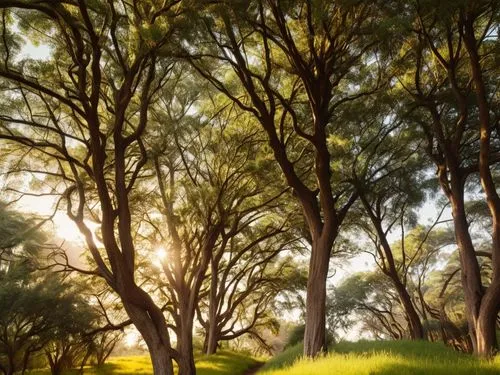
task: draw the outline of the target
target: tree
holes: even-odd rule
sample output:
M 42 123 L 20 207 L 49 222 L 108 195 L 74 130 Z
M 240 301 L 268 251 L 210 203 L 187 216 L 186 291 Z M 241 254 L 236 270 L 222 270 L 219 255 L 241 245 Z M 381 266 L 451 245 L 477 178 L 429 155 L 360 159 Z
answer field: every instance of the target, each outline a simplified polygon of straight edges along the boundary
M 266 178 L 260 179 L 251 161 L 259 158 L 260 143 L 256 130 L 240 125 L 237 134 L 233 126 L 240 118 L 231 118 L 231 112 L 208 117 L 206 112 L 202 116 L 189 114 L 189 107 L 201 105 L 199 95 L 191 90 L 190 77 L 184 72 L 178 72 L 179 82 L 175 88 L 164 95 L 161 105 L 155 106 L 152 112 L 155 123 L 150 129 L 152 135 L 148 140 L 151 151 L 151 162 L 154 173 L 151 182 L 159 188 L 150 193 L 144 210 L 136 211 L 143 223 L 141 235 L 150 246 L 160 250 L 157 272 L 150 272 L 148 278 L 152 285 L 159 285 L 161 290 L 158 296 L 171 320 L 170 326 L 177 336 L 177 348 L 181 358 L 186 358 L 194 372 L 193 342 L 193 327 L 195 315 L 202 298 L 217 292 L 217 287 L 206 279 L 210 269 L 212 279 L 220 275 L 218 271 L 229 246 L 240 241 L 242 253 L 233 258 L 232 267 L 237 270 L 242 262 L 248 268 L 236 280 L 235 288 L 241 289 L 243 276 L 258 275 L 284 248 L 286 241 L 275 241 L 271 252 L 258 246 L 266 240 L 272 240 L 287 231 L 287 215 L 271 217 L 269 213 L 280 206 L 283 191 L 270 188 L 274 183 Z M 263 316 L 263 309 L 271 301 L 270 295 L 266 294 L 258 306 L 253 327 Z M 151 263 L 148 259 L 143 268 L 151 269 Z M 255 283 L 264 282 L 263 278 L 256 278 Z M 249 287 L 247 295 L 257 289 Z M 167 141 L 172 138 L 176 141 L 172 144 Z M 236 312 L 232 307 L 229 314 Z M 262 255 L 257 255 L 260 248 Z
M 345 279 L 338 287 L 334 288 L 329 298 L 327 318 L 332 335 L 338 335 L 338 330 L 351 328 L 354 324 L 362 322 L 364 328 L 371 332 L 377 338 L 391 338 L 397 340 L 406 338 L 406 319 L 393 284 L 384 274 L 377 272 L 356 273 Z
M 67 338 L 71 335 L 82 335 L 86 327 L 92 325 L 92 318 L 89 307 L 84 303 L 78 294 L 73 294 L 74 290 L 55 275 L 41 273 L 35 270 L 32 262 L 27 257 L 23 259 L 15 258 L 8 261 L 8 267 L 3 267 L 0 271 L 0 332 L 0 370 L 7 375 L 13 374 L 19 370 L 25 371 L 32 355 L 44 350 L 50 355 L 50 359 L 54 359 L 49 348 L 57 339 Z M 49 361 L 54 373 L 61 373 L 56 369 L 61 363 L 62 357 L 55 361 Z M 69 351 L 64 351 L 66 359 Z M 76 318 L 82 316 L 82 321 Z
M 470 334 L 476 353 L 489 357 L 496 349 L 495 322 L 499 309 L 500 289 L 497 285 L 499 278 L 495 276 L 488 287 L 483 285 L 478 261 L 469 230 L 465 204 L 465 195 L 467 184 L 478 172 L 492 217 L 497 217 L 496 196 L 490 167 L 496 163 L 497 142 L 492 140 L 491 135 L 496 129 L 490 122 L 489 109 L 495 87 L 486 88 L 483 77 L 490 74 L 490 43 L 488 37 L 499 11 L 493 2 L 443 2 L 436 8 L 434 3 L 418 2 L 415 9 L 411 7 L 402 12 L 415 26 L 406 46 L 412 45 L 411 52 L 404 47 L 406 64 L 398 82 L 408 95 L 411 104 L 420 108 L 410 120 L 419 125 L 424 132 L 427 145 L 427 152 L 436 166 L 441 187 L 451 204 L 457 244 L 460 252 L 461 270 Z M 492 234 L 494 239 L 492 244 L 493 252 L 498 254 L 496 237 L 498 232 L 494 220 Z M 484 58 L 481 63 L 477 56 L 482 52 Z M 478 118 L 481 126 L 475 126 Z M 468 73 L 469 67 L 472 71 L 472 76 Z
M 264 343 L 266 341 L 260 337 L 259 328 L 271 327 L 275 332 L 277 324 L 276 314 L 278 310 L 279 298 L 286 298 L 283 294 L 290 292 L 297 292 L 297 284 L 296 279 L 301 277 L 297 269 L 297 264 L 289 257 L 280 258 L 280 253 L 284 252 L 282 239 L 272 239 L 256 246 L 250 240 L 247 245 L 239 239 L 231 242 L 230 249 L 224 251 L 228 260 L 223 262 L 211 268 L 210 281 L 210 287 L 207 293 L 209 299 L 200 301 L 198 309 L 198 318 L 205 331 L 204 353 L 209 354 L 214 354 L 220 341 L 231 340 L 246 334 L 250 334 Z
M 108 330 L 97 334 L 93 336 L 92 350 L 95 357 L 97 367 L 103 366 L 115 348 L 116 344 L 124 337 L 122 331 Z
M 53 326 L 54 321 L 46 313 L 46 302 L 53 303 L 52 298 L 43 293 L 43 286 L 30 286 L 32 273 L 35 267 L 34 259 L 31 255 L 36 254 L 43 242 L 43 236 L 34 222 L 9 209 L 2 203 L 0 207 L 0 312 L 0 324 L 2 335 L 0 335 L 0 370 L 5 374 L 13 374 L 19 367 L 24 371 L 32 354 L 40 350 Z M 36 302 L 41 302 L 41 315 L 36 314 Z
M 370 2 L 357 3 L 292 1 L 286 3 L 275 1 L 236 2 L 230 9 L 225 5 L 215 5 L 200 18 L 200 28 L 195 31 L 195 38 L 210 43 L 206 49 L 190 46 L 184 53 L 197 71 L 242 111 L 254 117 L 265 131 L 274 157 L 294 195 L 301 204 L 312 242 L 306 305 L 306 326 L 304 355 L 313 356 L 326 348 L 325 321 L 326 281 L 329 260 L 333 244 L 346 214 L 356 197 L 335 170 L 335 162 L 341 159 L 340 150 L 329 140 L 342 133 L 341 120 L 334 117 L 338 107 L 347 102 L 363 97 L 374 91 L 378 80 L 362 67 L 375 44 L 374 40 L 368 37 L 374 25 L 374 5 Z M 349 86 L 350 78 L 360 78 L 355 85 Z
M 158 92 L 168 78 L 172 66 L 167 44 L 179 30 L 178 23 L 186 19 L 184 2 L 173 0 L 162 4 L 152 1 L 131 4 L 102 1 L 80 1 L 76 3 L 61 1 L 3 1 L 0 5 L 4 12 L 2 28 L 2 65 L 0 72 L 3 87 L 9 89 L 9 95 L 2 98 L 2 108 L 0 138 L 10 145 L 13 154 L 25 155 L 26 150 L 41 163 L 26 162 L 22 156 L 16 172 L 36 171 L 55 181 L 51 194 L 59 197 L 58 202 L 67 208 L 67 213 L 85 237 L 86 243 L 96 267 L 83 273 L 101 276 L 121 298 L 124 308 L 143 337 L 149 349 L 155 374 L 173 374 L 172 359 L 179 360 L 178 352 L 171 347 L 167 323 L 160 306 L 156 305 L 150 295 L 138 285 L 136 278 L 136 249 L 132 232 L 133 195 L 136 184 L 141 178 L 147 157 L 143 137 L 149 118 L 148 111 Z M 10 41 L 13 37 L 12 25 L 15 19 L 22 30 L 33 39 L 51 46 L 52 53 L 48 61 L 33 61 L 29 59 L 13 59 L 20 49 Z M 102 246 L 97 242 L 86 220 L 98 222 Z M 193 373 L 180 363 L 180 374 Z
M 373 252 L 375 261 L 381 272 L 391 280 L 401 302 L 407 318 L 410 337 L 414 339 L 424 339 L 425 335 L 421 320 L 408 289 L 407 280 L 407 270 L 414 258 L 406 254 L 405 237 L 405 229 L 413 225 L 415 215 L 412 211 L 425 199 L 426 182 L 425 175 L 427 162 L 421 155 L 419 143 L 411 127 L 405 125 L 404 120 L 398 117 L 398 104 L 389 92 L 383 92 L 361 103 L 351 103 L 345 110 L 357 114 L 349 119 L 359 124 L 357 132 L 353 134 L 348 146 L 356 156 L 350 168 L 346 168 L 359 199 L 361 208 L 353 213 L 357 218 L 354 226 L 366 232 L 374 246 Z M 401 245 L 402 257 L 400 263 L 396 259 L 396 254 L 388 239 L 391 234 L 395 234 L 400 230 L 402 241 Z
M 97 315 L 90 305 L 82 297 L 77 290 L 71 290 L 67 285 L 63 285 L 66 289 L 66 293 L 71 292 L 71 297 L 65 304 L 59 304 L 57 314 L 59 320 L 56 327 L 52 330 L 49 341 L 43 347 L 52 375 L 61 375 L 63 371 L 78 367 L 83 367 L 91 352 L 93 337 L 86 334 L 97 324 Z

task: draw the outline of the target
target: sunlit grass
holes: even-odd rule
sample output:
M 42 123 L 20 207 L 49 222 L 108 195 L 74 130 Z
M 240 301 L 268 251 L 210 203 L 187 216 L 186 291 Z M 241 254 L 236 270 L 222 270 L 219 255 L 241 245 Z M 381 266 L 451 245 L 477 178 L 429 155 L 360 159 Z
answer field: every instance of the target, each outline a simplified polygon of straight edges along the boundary
M 256 360 L 248 356 L 228 351 L 221 351 L 220 353 L 210 356 L 198 355 L 196 361 L 197 375 L 238 375 L 243 374 L 249 368 L 257 364 Z M 135 356 L 111 357 L 105 365 L 99 368 L 91 367 L 85 368 L 84 374 L 93 375 L 109 375 L 113 374 L 128 375 L 152 375 L 152 367 L 149 356 L 145 355 L 143 356 Z M 49 369 L 28 372 L 31 375 L 46 375 L 50 374 Z M 78 374 L 77 370 L 64 373 L 68 375 Z
M 491 362 L 482 361 L 468 355 L 457 353 L 441 344 L 422 342 L 392 341 L 394 342 L 375 342 L 341 343 L 334 347 L 333 352 L 315 360 L 305 359 L 300 359 L 299 346 L 292 348 L 280 358 L 271 360 L 259 374 L 274 375 L 391 375 L 485 375 L 500 374 L 500 356 Z

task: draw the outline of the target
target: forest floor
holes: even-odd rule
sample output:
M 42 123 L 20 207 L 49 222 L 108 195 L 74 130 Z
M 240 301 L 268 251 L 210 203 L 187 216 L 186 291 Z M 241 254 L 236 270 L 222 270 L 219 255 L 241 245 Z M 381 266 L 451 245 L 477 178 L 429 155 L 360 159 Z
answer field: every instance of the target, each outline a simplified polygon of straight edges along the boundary
M 300 345 L 290 348 L 267 362 L 257 374 L 261 375 L 500 375 L 500 356 L 489 362 L 480 360 L 472 356 L 455 352 L 451 349 L 439 343 L 399 341 L 381 341 L 375 342 L 361 341 L 354 343 L 345 342 L 335 345 L 328 354 L 315 360 L 301 359 L 302 349 Z
M 229 351 L 221 351 L 213 356 L 197 356 L 196 361 L 197 375 L 247 375 L 255 373 L 247 371 L 257 370 L 257 366 L 263 365 L 251 357 L 246 355 Z M 91 367 L 85 368 L 84 375 L 152 375 L 152 368 L 149 356 L 144 355 L 138 356 L 130 356 L 110 357 L 106 364 L 99 368 Z M 44 370 L 29 371 L 28 375 L 50 375 L 50 370 L 46 369 Z M 78 371 L 69 371 L 63 374 L 68 375 L 78 374 Z
M 500 356 L 489 362 L 480 360 L 472 356 L 458 353 L 439 343 L 400 341 L 361 341 L 356 343 L 344 342 L 337 344 L 324 356 L 315 360 L 301 359 L 302 349 L 300 344 L 290 348 L 274 357 L 264 364 L 249 356 L 229 351 L 222 351 L 212 356 L 196 356 L 197 375 L 357 375 L 500 375 Z M 102 368 L 85 368 L 84 375 L 152 375 L 152 369 L 149 357 L 145 355 L 133 356 L 111 357 Z M 50 375 L 50 370 L 29 371 L 29 375 Z M 72 375 L 78 372 L 68 372 L 63 375 Z

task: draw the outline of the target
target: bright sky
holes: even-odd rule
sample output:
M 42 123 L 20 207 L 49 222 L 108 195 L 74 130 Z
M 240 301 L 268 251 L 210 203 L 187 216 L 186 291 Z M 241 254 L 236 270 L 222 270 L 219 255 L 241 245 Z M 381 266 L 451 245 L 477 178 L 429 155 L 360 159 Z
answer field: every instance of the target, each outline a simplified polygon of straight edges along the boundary
M 48 46 L 43 44 L 36 46 L 32 44 L 29 40 L 25 39 L 26 44 L 23 47 L 21 51 L 20 58 L 30 58 L 42 60 L 45 60 L 49 58 L 51 54 L 51 50 Z

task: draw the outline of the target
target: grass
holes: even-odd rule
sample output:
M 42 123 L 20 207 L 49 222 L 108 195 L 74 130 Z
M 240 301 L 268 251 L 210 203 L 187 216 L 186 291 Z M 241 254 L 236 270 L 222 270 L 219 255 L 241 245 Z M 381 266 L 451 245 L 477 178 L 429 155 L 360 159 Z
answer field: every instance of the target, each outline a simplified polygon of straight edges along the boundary
M 315 360 L 305 359 L 300 358 L 300 346 L 291 348 L 271 360 L 262 369 L 258 374 L 265 375 L 386 375 L 500 375 L 500 356 L 491 362 L 482 361 L 469 355 L 458 353 L 438 343 L 399 341 L 372 342 L 366 341 L 361 341 L 356 343 L 345 342 L 335 345 L 331 353 Z
M 302 356 L 303 350 L 303 344 L 299 343 L 287 349 L 273 357 L 273 358 L 264 364 L 259 373 L 262 373 L 274 369 L 278 369 L 290 366 Z
M 197 375 L 239 375 L 244 374 L 247 369 L 257 364 L 256 360 L 248 356 L 228 351 L 221 351 L 215 355 L 210 356 L 198 355 L 196 361 Z M 142 356 L 111 357 L 104 366 L 97 368 L 93 367 L 85 368 L 84 374 L 93 375 L 152 375 L 152 367 L 149 356 L 145 355 Z M 28 375 L 50 375 L 49 369 L 30 371 Z M 66 375 L 78 374 L 78 372 L 69 371 Z

